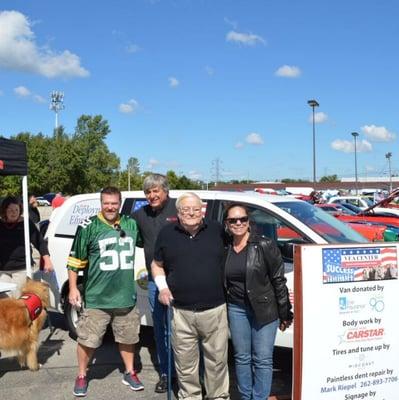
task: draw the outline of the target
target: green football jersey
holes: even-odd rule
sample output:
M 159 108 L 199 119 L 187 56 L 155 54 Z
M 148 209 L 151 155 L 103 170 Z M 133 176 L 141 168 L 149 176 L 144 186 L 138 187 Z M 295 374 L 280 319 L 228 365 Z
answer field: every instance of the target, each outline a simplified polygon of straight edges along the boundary
M 136 302 L 136 293 L 134 275 L 134 257 L 136 244 L 141 241 L 136 222 L 128 216 L 121 216 L 115 225 L 108 224 L 101 214 L 91 217 L 78 226 L 77 231 L 68 260 L 68 268 L 76 271 L 83 269 L 84 275 L 84 298 L 86 307 L 104 309 L 121 308 L 134 306 Z

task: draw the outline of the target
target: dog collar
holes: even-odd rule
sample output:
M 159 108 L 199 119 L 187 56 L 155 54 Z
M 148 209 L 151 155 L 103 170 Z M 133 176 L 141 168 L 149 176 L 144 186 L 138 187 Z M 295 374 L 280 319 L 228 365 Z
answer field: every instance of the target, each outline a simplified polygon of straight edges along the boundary
M 23 300 L 28 310 L 31 321 L 34 321 L 40 314 L 43 308 L 42 303 L 40 299 L 36 294 L 30 293 L 25 293 L 19 298 Z

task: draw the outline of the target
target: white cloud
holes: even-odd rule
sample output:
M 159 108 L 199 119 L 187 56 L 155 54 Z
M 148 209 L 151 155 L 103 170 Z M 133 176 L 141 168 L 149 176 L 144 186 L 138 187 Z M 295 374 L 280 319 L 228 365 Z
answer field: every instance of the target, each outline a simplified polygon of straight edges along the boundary
M 320 124 L 326 122 L 328 119 L 328 115 L 323 112 L 316 112 L 315 115 L 315 122 L 316 124 Z M 309 119 L 308 118 L 309 123 L 312 123 L 313 121 L 313 114 L 310 114 Z
M 151 170 L 155 167 L 161 163 L 157 160 L 158 159 L 152 158 L 148 161 L 148 168 Z
M 238 142 L 233 146 L 237 149 L 240 149 L 244 147 L 244 143 L 240 142 Z
M 168 79 L 169 83 L 169 86 L 173 88 L 178 87 L 180 83 L 177 78 L 173 77 L 169 77 Z
M 32 100 L 37 103 L 41 104 L 46 103 L 46 99 L 40 95 L 31 92 L 27 87 L 23 86 L 19 86 L 14 88 L 14 94 L 22 98 L 26 98 Z
M 266 41 L 260 36 L 255 34 L 247 33 L 242 33 L 234 31 L 231 31 L 227 33 L 226 37 L 226 41 L 231 42 L 233 42 L 249 46 L 254 46 L 259 43 L 264 44 L 266 44 Z
M 135 53 L 139 51 L 140 49 L 140 47 L 136 44 L 131 43 L 127 45 L 125 49 L 127 53 Z
M 35 35 L 31 28 L 33 24 L 29 20 L 25 15 L 17 11 L 4 11 L 0 13 L 0 66 L 7 69 L 35 73 L 49 78 L 60 77 L 85 77 L 89 76 L 89 72 L 80 65 L 80 58 L 76 55 L 67 50 L 57 53 L 47 47 L 38 46 L 35 40 Z
M 209 76 L 213 76 L 214 74 L 214 70 L 213 68 L 209 66 L 205 66 L 205 70 L 206 72 Z
M 139 106 L 137 101 L 133 99 L 130 99 L 129 101 L 125 103 L 121 103 L 119 106 L 119 110 L 121 113 L 130 114 L 136 112 Z
M 371 141 L 382 142 L 387 142 L 392 141 L 396 138 L 396 134 L 392 132 L 391 132 L 386 128 L 382 126 L 368 125 L 364 125 L 366 126 L 361 127 L 361 129 L 367 138 L 371 140 Z
M 264 143 L 262 138 L 260 134 L 258 133 L 249 133 L 246 137 L 246 141 L 248 144 L 257 145 L 261 145 Z
M 375 167 L 370 165 L 366 165 L 365 169 L 366 169 L 367 172 L 372 172 L 376 171 L 376 168 Z
M 46 103 L 46 99 L 43 97 L 39 95 L 35 94 L 34 96 L 33 94 L 33 100 L 38 103 Z
M 323 112 L 316 112 L 315 115 L 315 123 L 319 123 L 318 124 L 326 122 L 328 118 L 328 115 Z
M 21 97 L 29 97 L 31 94 L 30 90 L 24 86 L 19 86 L 15 88 L 14 89 L 14 93 L 17 95 Z
M 276 76 L 290 78 L 296 78 L 300 76 L 302 72 L 301 71 L 299 67 L 295 66 L 284 65 L 280 67 L 279 67 L 275 73 Z
M 331 148 L 337 151 L 340 151 L 346 153 L 354 153 L 355 150 L 354 141 L 335 139 L 331 144 Z M 366 140 L 362 140 L 357 142 L 356 148 L 357 152 L 361 153 L 362 152 L 368 152 L 372 151 L 372 147 L 371 143 Z

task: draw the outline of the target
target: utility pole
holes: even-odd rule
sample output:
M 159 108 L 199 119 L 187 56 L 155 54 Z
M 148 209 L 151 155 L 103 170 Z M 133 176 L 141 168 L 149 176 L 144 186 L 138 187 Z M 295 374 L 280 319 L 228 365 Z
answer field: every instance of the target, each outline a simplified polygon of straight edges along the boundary
M 221 173 L 221 162 L 220 158 L 217 158 L 212 161 L 212 165 L 211 170 L 215 172 L 212 174 L 215 178 L 215 182 L 214 186 L 218 186 L 217 185 L 220 179 Z
M 354 140 L 354 145 L 355 163 L 355 177 L 356 191 L 356 195 L 358 195 L 358 180 L 357 163 L 357 138 L 359 135 L 360 134 L 356 132 L 352 132 L 351 135 L 353 136 Z
M 315 107 L 319 107 L 319 103 L 314 99 L 310 100 L 308 100 L 308 104 L 312 109 L 312 120 L 313 130 L 312 134 L 313 154 L 313 184 L 315 190 L 316 182 L 316 140 L 315 135 L 316 137 L 315 130 Z
M 385 154 L 385 158 L 386 157 L 388 161 L 389 171 L 390 192 L 391 194 L 392 190 L 392 181 L 391 164 L 391 160 L 392 154 L 393 153 L 389 152 Z

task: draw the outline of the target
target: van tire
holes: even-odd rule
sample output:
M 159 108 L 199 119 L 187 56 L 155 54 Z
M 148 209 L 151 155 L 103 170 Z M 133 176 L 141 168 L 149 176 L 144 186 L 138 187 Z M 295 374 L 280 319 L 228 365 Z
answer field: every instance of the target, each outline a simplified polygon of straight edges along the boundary
M 77 338 L 77 333 L 76 329 L 77 327 L 77 323 L 81 310 L 77 310 L 76 307 L 72 306 L 69 302 L 68 297 L 69 293 L 68 292 L 65 296 L 64 301 L 65 306 L 64 309 L 64 316 L 66 324 L 70 334 L 70 337 L 76 340 Z M 82 309 L 83 307 L 83 299 L 82 295 L 83 289 L 83 285 L 78 283 L 77 287 L 80 293 L 81 293 L 82 301 Z

